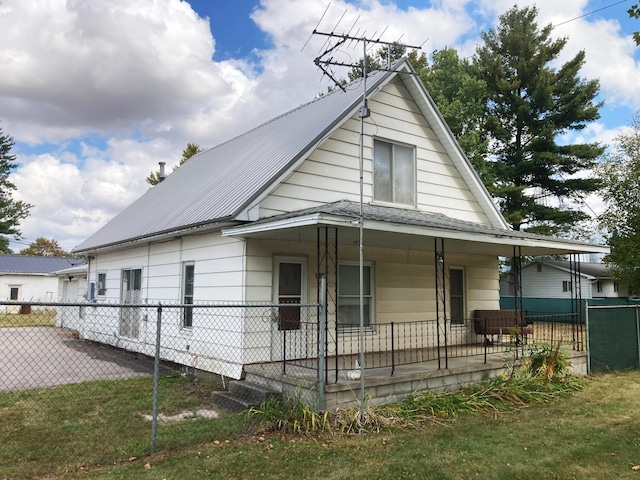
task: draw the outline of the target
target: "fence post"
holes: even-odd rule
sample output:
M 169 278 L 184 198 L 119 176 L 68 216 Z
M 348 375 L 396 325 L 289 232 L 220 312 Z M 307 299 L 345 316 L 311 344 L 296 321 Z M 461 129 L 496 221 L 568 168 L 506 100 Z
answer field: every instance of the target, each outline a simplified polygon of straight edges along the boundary
M 155 454 L 156 446 L 157 424 L 158 389 L 159 381 L 160 352 L 161 332 L 161 326 L 162 308 L 160 303 L 157 310 L 156 341 L 155 348 L 154 373 L 152 407 L 152 419 L 151 442 L 150 452 Z
M 320 290 L 320 307 L 319 324 L 318 365 L 318 411 L 324 411 L 326 406 L 325 403 L 325 364 L 326 360 L 325 356 L 326 346 L 326 323 L 327 307 L 326 284 L 327 280 L 325 274 L 320 274 L 321 285 Z
M 637 341 L 636 346 L 638 353 L 638 365 L 635 365 L 637 369 L 640 364 L 640 329 L 639 316 L 638 307 L 636 304 L 635 309 L 635 319 L 636 323 Z

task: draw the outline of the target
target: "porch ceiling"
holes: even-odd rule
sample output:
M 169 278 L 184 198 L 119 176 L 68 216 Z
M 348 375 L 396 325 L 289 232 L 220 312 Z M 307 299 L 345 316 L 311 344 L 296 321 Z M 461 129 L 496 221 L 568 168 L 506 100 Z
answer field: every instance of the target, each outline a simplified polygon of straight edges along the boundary
M 445 216 L 383 206 L 365 205 L 363 210 L 364 246 L 405 250 L 434 251 L 434 238 L 446 239 L 444 247 L 447 253 L 467 253 L 497 256 L 512 256 L 516 247 L 520 246 L 521 255 L 545 255 L 575 253 L 609 253 L 609 247 L 495 228 L 449 218 Z M 223 235 L 309 243 L 317 243 L 318 227 L 338 227 L 338 242 L 342 245 L 357 245 L 359 241 L 359 204 L 343 201 L 319 207 L 268 218 L 223 230 Z

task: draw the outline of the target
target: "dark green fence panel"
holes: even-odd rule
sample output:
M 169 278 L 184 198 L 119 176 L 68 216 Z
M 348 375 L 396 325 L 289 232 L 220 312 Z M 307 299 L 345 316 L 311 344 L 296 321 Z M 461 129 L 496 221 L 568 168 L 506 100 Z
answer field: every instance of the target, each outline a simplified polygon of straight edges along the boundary
M 589 307 L 588 312 L 587 328 L 588 328 L 589 355 L 591 371 L 633 370 L 639 368 L 638 323 L 639 306 L 617 307 Z
M 527 297 L 523 297 L 522 308 L 525 315 L 534 316 L 553 314 L 568 314 L 573 313 L 573 302 L 571 299 L 549 298 Z M 515 303 L 514 297 L 500 297 L 500 309 L 515 309 Z M 586 309 L 586 303 L 584 299 L 581 301 L 582 311 L 582 318 L 585 319 Z M 567 321 L 570 317 L 558 317 Z

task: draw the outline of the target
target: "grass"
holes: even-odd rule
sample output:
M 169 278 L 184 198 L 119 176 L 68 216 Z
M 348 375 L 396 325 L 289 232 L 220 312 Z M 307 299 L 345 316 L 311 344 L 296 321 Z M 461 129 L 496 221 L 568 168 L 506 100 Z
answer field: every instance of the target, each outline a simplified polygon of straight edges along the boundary
M 454 479 L 485 478 L 494 479 L 575 479 L 639 478 L 640 472 L 633 468 L 640 464 L 640 371 L 589 376 L 581 390 L 545 401 L 516 401 L 510 409 L 483 408 L 484 402 L 494 403 L 477 388 L 466 393 L 477 398 L 476 406 L 452 410 L 438 422 L 428 421 L 401 428 L 381 428 L 378 434 L 345 435 L 326 433 L 314 435 L 271 432 L 237 414 L 213 420 L 200 419 L 159 427 L 157 454 L 148 456 L 150 425 L 139 415 L 150 410 L 151 380 L 147 378 L 113 382 L 98 382 L 0 396 L 0 478 L 118 478 L 291 479 L 311 478 L 336 479 L 408 479 L 415 478 Z M 209 387 L 179 376 L 162 378 L 160 410 L 169 413 L 207 403 Z M 456 400 L 446 397 L 437 400 L 446 412 Z M 505 393 L 496 390 L 502 402 Z
M 56 319 L 56 310 L 46 309 L 48 310 L 39 311 L 27 314 L 22 314 L 18 313 L 14 314 L 0 314 L 0 328 L 13 327 L 23 327 L 46 326 L 54 326 Z

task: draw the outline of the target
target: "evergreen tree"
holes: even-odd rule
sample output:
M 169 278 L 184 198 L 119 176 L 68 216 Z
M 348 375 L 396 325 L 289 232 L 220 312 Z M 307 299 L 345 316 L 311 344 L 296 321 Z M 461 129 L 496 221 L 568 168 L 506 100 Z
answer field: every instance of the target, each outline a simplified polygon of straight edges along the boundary
M 29 214 L 30 205 L 22 201 L 18 201 L 13 198 L 13 193 L 17 187 L 9 180 L 9 176 L 13 170 L 17 167 L 16 158 L 11 152 L 14 142 L 12 137 L 4 134 L 0 127 L 0 253 L 5 254 L 12 253 L 9 247 L 9 236 L 18 239 L 22 237 L 19 228 L 20 221 L 27 217 Z
M 594 100 L 599 91 L 599 82 L 595 80 L 584 80 L 579 77 L 579 71 L 584 63 L 585 53 L 581 51 L 557 70 L 548 65 L 556 59 L 566 43 L 566 39 L 551 40 L 552 24 L 540 29 L 536 22 L 537 8 L 513 8 L 501 16 L 498 27 L 482 34 L 484 44 L 478 48 L 473 63 L 479 79 L 486 83 L 488 91 L 488 115 L 486 125 L 491 157 L 486 166 L 495 182 L 486 185 L 498 203 L 506 219 L 516 230 L 525 229 L 532 232 L 554 234 L 568 230 L 574 223 L 588 217 L 583 211 L 564 205 L 568 201 L 578 201 L 599 188 L 599 180 L 576 175 L 593 168 L 597 158 L 605 149 L 598 144 L 557 144 L 557 136 L 585 128 L 588 123 L 599 118 L 598 105 Z

